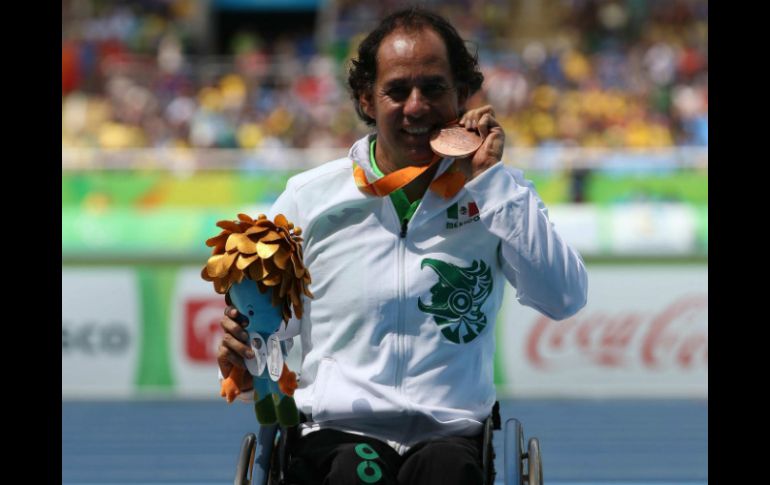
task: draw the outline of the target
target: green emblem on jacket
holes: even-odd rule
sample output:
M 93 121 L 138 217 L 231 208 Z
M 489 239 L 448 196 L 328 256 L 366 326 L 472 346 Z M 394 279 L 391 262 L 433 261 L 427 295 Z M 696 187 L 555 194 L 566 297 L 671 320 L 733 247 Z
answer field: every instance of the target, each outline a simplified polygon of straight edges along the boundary
M 421 262 L 421 269 L 428 266 L 436 272 L 439 278 L 438 283 L 431 288 L 432 304 L 426 305 L 418 297 L 418 307 L 422 311 L 433 315 L 444 336 L 456 343 L 472 341 L 483 330 L 487 323 L 486 315 L 481 311 L 481 307 L 491 292 L 493 285 L 491 271 L 488 265 L 482 261 L 474 261 L 469 268 L 462 268 L 439 260 L 427 258 Z

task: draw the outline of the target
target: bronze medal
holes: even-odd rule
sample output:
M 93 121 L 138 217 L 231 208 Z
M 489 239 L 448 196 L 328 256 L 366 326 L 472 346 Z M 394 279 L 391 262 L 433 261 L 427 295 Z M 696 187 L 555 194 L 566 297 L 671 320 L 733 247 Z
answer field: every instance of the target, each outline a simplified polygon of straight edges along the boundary
M 431 137 L 430 145 L 433 152 L 443 157 L 461 158 L 471 155 L 481 146 L 483 139 L 477 132 L 471 131 L 462 126 L 457 125 L 453 125 L 441 129 Z

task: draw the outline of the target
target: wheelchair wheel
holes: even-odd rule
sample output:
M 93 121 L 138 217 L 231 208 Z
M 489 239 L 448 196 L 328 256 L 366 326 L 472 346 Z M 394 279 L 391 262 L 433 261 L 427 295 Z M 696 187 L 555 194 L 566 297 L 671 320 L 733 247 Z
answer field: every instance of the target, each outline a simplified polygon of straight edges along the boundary
M 270 483 L 277 483 L 274 477 L 279 467 L 274 465 L 277 454 L 272 452 L 275 446 L 275 439 L 278 427 L 274 425 L 259 427 L 258 434 L 248 433 L 244 436 L 238 458 L 234 485 L 266 485 Z
M 483 485 L 494 485 L 495 472 L 494 465 L 495 454 L 492 442 L 493 428 L 493 422 L 492 418 L 487 418 L 484 423 L 483 434 L 482 462 L 482 466 L 484 473 L 484 480 Z
M 524 485 L 523 458 L 524 441 L 523 434 L 523 428 L 521 424 L 518 420 L 512 418 L 506 421 L 504 435 L 504 483 L 507 485 Z
M 527 466 L 528 471 L 527 480 L 527 485 L 543 485 L 542 464 L 539 442 L 537 438 L 533 437 L 528 441 Z
M 250 485 L 251 481 L 250 477 L 254 460 L 256 437 L 255 433 L 247 433 L 243 438 L 237 464 L 235 480 L 235 485 Z

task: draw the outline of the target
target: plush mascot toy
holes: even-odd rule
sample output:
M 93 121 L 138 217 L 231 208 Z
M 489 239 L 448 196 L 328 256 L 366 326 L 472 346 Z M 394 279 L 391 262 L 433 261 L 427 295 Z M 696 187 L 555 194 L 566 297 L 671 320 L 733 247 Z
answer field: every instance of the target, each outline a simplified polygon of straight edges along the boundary
M 235 306 L 242 317 L 248 320 L 247 330 L 254 357 L 245 361 L 249 373 L 253 378 L 256 419 L 262 424 L 280 423 L 285 426 L 297 425 L 299 418 L 293 394 L 297 386 L 296 374 L 288 369 L 284 361 L 287 351 L 285 343 L 279 339 L 277 332 L 290 320 L 293 311 L 297 319 L 302 317 L 302 295 L 313 298 L 307 287 L 312 280 L 303 263 L 300 230 L 279 213 L 272 222 L 263 214 L 255 220 L 244 214 L 238 214 L 238 221 L 219 221 L 216 225 L 223 230 L 219 235 L 206 241 L 207 246 L 213 247 L 212 254 L 202 272 L 203 279 L 212 282 L 217 293 L 225 295 L 227 303 Z M 222 383 L 220 395 L 231 403 L 240 393 L 245 376 L 243 368 L 233 367 Z

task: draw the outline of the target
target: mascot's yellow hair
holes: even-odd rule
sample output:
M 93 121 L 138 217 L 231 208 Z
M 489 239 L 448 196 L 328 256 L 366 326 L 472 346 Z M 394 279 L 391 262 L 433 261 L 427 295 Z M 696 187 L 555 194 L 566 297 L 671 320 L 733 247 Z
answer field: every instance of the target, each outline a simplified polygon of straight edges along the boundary
M 203 269 L 201 275 L 204 280 L 212 282 L 217 293 L 225 295 L 233 283 L 239 283 L 245 278 L 253 280 L 262 294 L 272 288 L 272 305 L 281 307 L 283 319 L 286 323 L 291 317 L 291 306 L 297 319 L 302 317 L 302 303 L 300 295 L 313 296 L 307 287 L 311 282 L 311 277 L 303 262 L 301 228 L 296 227 L 281 214 L 277 214 L 274 221 L 270 221 L 265 214 L 260 214 L 256 220 L 244 214 L 238 214 L 236 221 L 223 220 L 215 224 L 223 230 L 220 234 L 206 241 L 206 246 L 213 247 L 212 255 Z

